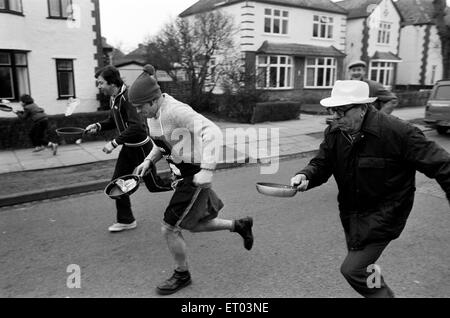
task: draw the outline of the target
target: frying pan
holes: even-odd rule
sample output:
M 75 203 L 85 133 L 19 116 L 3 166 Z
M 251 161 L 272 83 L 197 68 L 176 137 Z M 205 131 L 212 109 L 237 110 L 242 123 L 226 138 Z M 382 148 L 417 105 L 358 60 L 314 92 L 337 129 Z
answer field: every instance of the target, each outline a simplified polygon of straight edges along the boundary
M 56 133 L 60 136 L 64 136 L 63 137 L 67 136 L 71 137 L 82 136 L 86 133 L 86 130 L 82 128 L 76 127 L 62 127 L 64 128 L 60 128 L 56 129 Z
M 68 142 L 76 141 L 77 140 L 82 139 L 82 137 L 86 134 L 86 130 L 82 128 L 76 127 L 64 127 L 56 129 L 56 134 L 61 137 L 62 137 Z
M 0 110 L 6 112 L 13 112 L 13 108 L 12 107 L 5 104 L 0 104 Z
M 256 186 L 258 192 L 264 195 L 278 197 L 294 197 L 297 193 L 298 191 L 296 187 L 292 187 L 292 186 L 273 183 L 257 183 Z
M 131 195 L 138 190 L 139 186 L 142 181 L 142 179 L 139 175 L 131 174 L 133 175 L 128 175 L 120 177 L 110 182 L 106 187 L 104 191 L 104 193 L 112 199 L 119 199 L 125 196 L 129 196 Z M 122 189 L 117 185 L 117 181 L 120 179 L 126 181 L 132 179 L 136 180 L 136 186 L 127 192 L 122 191 Z

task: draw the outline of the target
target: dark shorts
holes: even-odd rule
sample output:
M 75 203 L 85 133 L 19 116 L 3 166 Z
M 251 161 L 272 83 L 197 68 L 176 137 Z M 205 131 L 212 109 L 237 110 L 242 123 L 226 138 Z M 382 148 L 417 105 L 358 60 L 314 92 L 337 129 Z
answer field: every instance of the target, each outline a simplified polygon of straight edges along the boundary
M 190 230 L 200 223 L 206 222 L 215 218 L 218 216 L 218 212 L 224 207 L 223 203 L 214 191 L 210 188 L 203 188 L 197 187 L 192 184 L 192 177 L 179 182 L 164 215 L 164 224 L 174 229 L 183 229 Z

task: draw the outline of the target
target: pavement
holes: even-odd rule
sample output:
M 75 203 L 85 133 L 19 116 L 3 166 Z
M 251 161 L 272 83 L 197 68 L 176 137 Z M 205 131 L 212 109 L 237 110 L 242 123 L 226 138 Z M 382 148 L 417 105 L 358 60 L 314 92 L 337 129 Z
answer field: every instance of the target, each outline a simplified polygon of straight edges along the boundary
M 330 116 L 322 115 L 301 114 L 299 119 L 280 122 L 269 122 L 252 125 L 248 124 L 225 122 L 220 121 L 215 123 L 223 130 L 225 138 L 223 151 L 219 168 L 228 168 L 236 165 L 268 163 L 274 160 L 312 155 L 317 151 L 322 140 L 322 134 L 327 126 L 326 119 Z M 117 157 L 120 151 L 116 150 L 108 156 L 102 152 L 105 141 L 63 145 L 59 147 L 57 156 L 53 156 L 51 152 L 47 150 L 33 154 L 32 149 L 25 149 L 0 151 L 0 178 L 5 178 L 19 172 L 32 172 L 73 167 L 96 163 L 111 164 Z M 105 175 L 105 178 L 73 184 L 65 184 L 48 188 L 40 188 L 30 191 L 17 191 L 0 196 L 0 207 L 53 198 L 57 197 L 103 189 L 109 181 L 109 175 Z M 406 121 L 423 118 L 424 114 L 424 107 L 399 108 L 392 114 Z M 424 131 L 430 129 L 424 126 L 416 125 Z

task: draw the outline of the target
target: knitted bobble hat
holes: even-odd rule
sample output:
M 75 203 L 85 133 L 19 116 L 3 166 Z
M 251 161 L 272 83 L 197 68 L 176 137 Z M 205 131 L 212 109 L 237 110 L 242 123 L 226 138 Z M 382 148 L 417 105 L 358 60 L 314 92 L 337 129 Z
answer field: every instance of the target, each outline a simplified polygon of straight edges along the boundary
M 129 90 L 128 95 L 129 101 L 133 104 L 141 105 L 144 104 L 149 103 L 160 97 L 162 93 L 158 84 L 154 76 L 155 74 L 155 68 L 151 65 L 145 65 L 142 73 L 136 80 L 132 85 Z

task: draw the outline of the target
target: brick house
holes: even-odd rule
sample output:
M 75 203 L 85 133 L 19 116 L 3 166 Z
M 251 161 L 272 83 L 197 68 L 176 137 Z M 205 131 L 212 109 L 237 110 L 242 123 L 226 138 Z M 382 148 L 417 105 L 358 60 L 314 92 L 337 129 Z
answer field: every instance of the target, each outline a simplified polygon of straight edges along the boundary
M 347 33 L 346 60 L 345 66 L 354 60 L 363 60 L 368 64 L 367 77 L 372 80 L 379 82 L 390 88 L 395 85 L 398 65 L 402 61 L 399 56 L 400 34 L 400 26 L 402 19 L 398 6 L 391 0 L 346 0 L 335 2 L 348 11 Z M 345 67 L 346 73 L 349 72 Z
M 269 100 L 290 100 L 299 99 L 316 101 L 323 97 L 328 96 L 332 87 L 337 79 L 343 79 L 343 72 L 346 43 L 346 10 L 331 1 L 325 0 L 257 0 L 251 1 L 229 0 L 211 0 L 207 1 L 199 1 L 181 13 L 180 17 L 187 18 L 197 14 L 214 10 L 221 10 L 233 17 L 238 30 L 235 40 L 235 45 L 245 61 L 246 72 L 256 74 L 254 86 L 265 92 Z
M 75 112 L 85 112 L 96 111 L 99 105 L 96 97 L 98 93 L 94 77 L 96 69 L 104 64 L 100 24 L 99 0 L 0 0 L 0 98 L 11 100 L 16 107 L 21 94 L 30 94 L 39 106 L 43 107 L 48 114 L 60 114 L 66 111 L 67 100 L 71 97 L 77 97 L 82 101 Z M 3 118 L 13 114 L 2 113 Z

